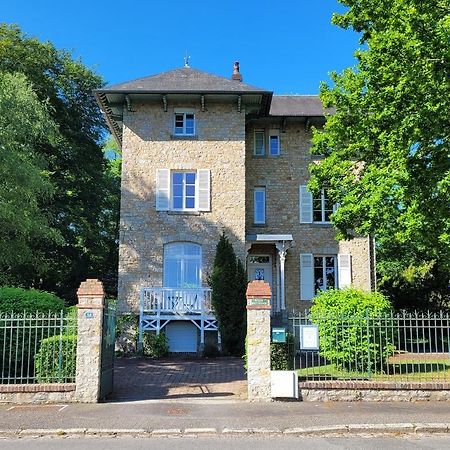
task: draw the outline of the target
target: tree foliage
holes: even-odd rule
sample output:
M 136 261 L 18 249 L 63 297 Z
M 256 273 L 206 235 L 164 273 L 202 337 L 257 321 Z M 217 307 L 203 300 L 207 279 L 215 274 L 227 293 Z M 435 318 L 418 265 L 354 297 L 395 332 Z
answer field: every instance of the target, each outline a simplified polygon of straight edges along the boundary
M 0 283 L 5 283 L 9 281 L 6 274 L 21 264 L 44 264 L 42 253 L 33 251 L 33 247 L 36 242 L 47 245 L 58 241 L 59 234 L 50 226 L 47 214 L 41 210 L 40 203 L 51 199 L 53 188 L 46 170 L 46 162 L 35 150 L 38 143 L 46 142 L 50 144 L 56 142 L 58 138 L 57 127 L 50 117 L 46 103 L 41 103 L 24 75 L 0 72 L 0 224 Z
M 106 278 L 116 271 L 117 256 L 111 257 L 117 250 L 118 183 L 116 174 L 112 172 L 109 164 L 103 156 L 102 145 L 106 128 L 102 115 L 91 91 L 104 85 L 102 79 L 65 51 L 56 49 L 49 41 L 44 43 L 24 35 L 17 26 L 0 25 L 0 71 L 6 73 L 20 73 L 26 77 L 38 99 L 47 105 L 51 121 L 58 125 L 59 139 L 49 139 L 48 135 L 53 128 L 42 129 L 43 139 L 32 141 L 33 151 L 46 164 L 48 185 L 53 192 L 52 197 L 40 195 L 39 205 L 50 226 L 61 237 L 59 241 L 44 242 L 40 239 L 35 240 L 32 252 L 43 255 L 46 264 L 38 264 L 29 261 L 10 269 L 7 275 L 16 284 L 32 286 L 55 291 L 66 297 L 73 297 L 75 290 L 81 279 L 91 276 Z
M 246 291 L 247 281 L 246 272 L 242 263 L 236 256 L 232 245 L 225 234 L 222 234 L 217 245 L 212 274 L 210 275 L 209 283 L 212 289 L 212 302 L 216 317 L 219 323 L 219 329 L 221 334 L 223 351 L 226 354 L 237 356 L 242 356 L 244 352 L 244 344 L 246 332 Z
M 423 269 L 429 268 L 428 277 L 434 281 L 438 296 L 448 296 L 448 277 L 443 276 L 450 268 L 450 141 L 450 8 L 448 0 L 339 0 L 349 8 L 346 13 L 333 16 L 333 22 L 340 27 L 352 29 L 360 33 L 362 47 L 356 53 L 356 66 L 331 75 L 333 86 L 322 84 L 320 96 L 326 107 L 335 107 L 336 113 L 328 117 L 323 130 L 315 130 L 313 140 L 313 153 L 325 155 L 320 164 L 313 165 L 310 187 L 315 191 L 326 184 L 330 198 L 341 205 L 333 216 L 333 221 L 339 232 L 339 237 L 350 238 L 354 232 L 375 235 L 378 241 L 379 259 L 384 263 L 379 266 L 386 287 L 408 283 L 408 273 L 423 276 Z

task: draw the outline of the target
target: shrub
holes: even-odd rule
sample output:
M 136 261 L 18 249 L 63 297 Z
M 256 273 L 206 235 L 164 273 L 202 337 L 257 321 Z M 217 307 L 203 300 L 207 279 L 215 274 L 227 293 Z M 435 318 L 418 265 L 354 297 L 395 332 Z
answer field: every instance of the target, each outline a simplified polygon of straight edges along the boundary
M 148 356 L 152 358 L 157 358 L 167 356 L 169 352 L 169 348 L 166 336 L 164 332 L 160 332 L 159 336 L 155 333 L 145 333 L 143 341 L 143 352 L 144 356 Z
M 280 343 L 274 342 L 270 344 L 271 358 L 271 370 L 292 370 L 293 366 L 294 352 L 294 341 L 292 333 L 287 333 L 286 338 L 286 343 Z
M 19 312 L 28 311 L 26 312 L 38 311 L 49 312 L 47 311 L 58 312 L 65 308 L 64 301 L 52 293 L 31 289 L 25 289 L 13 287 L 0 287 L 0 312 Z
M 77 336 L 73 334 L 71 335 L 57 335 L 42 340 L 39 351 L 35 356 L 36 377 L 38 382 L 43 383 L 65 382 L 74 381 L 76 372 L 76 358 Z
M 342 290 L 330 290 L 320 293 L 314 300 L 311 310 L 310 317 L 313 323 L 319 326 L 320 354 L 328 361 L 344 369 L 364 373 L 383 369 L 387 357 L 392 354 L 394 347 L 389 337 L 389 324 L 388 315 L 391 311 L 391 305 L 388 299 L 380 293 L 362 291 L 352 288 L 347 288 Z

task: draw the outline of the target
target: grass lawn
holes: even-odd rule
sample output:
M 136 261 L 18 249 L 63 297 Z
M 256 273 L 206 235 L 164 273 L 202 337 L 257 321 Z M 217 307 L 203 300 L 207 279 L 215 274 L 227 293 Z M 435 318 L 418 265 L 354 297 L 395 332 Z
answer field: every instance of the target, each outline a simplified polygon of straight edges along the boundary
M 450 359 L 445 360 L 439 359 L 433 360 L 428 357 L 424 360 L 417 359 L 415 355 L 412 359 L 403 359 L 397 363 L 389 364 L 387 368 L 387 373 L 374 373 L 369 377 L 369 373 L 347 371 L 333 364 L 305 368 L 296 370 L 300 380 L 357 380 L 388 381 L 450 381 Z

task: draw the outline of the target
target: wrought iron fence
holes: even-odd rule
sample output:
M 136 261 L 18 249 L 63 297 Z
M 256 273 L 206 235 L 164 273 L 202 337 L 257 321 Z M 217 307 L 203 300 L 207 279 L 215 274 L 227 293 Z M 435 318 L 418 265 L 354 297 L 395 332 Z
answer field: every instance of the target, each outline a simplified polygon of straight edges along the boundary
M 289 318 L 295 346 L 294 367 L 298 372 L 300 380 L 334 380 L 411 381 L 450 381 L 450 314 L 442 311 L 438 313 L 426 312 L 401 312 L 375 317 L 367 315 L 346 317 L 333 315 L 313 316 L 308 311 Z
M 65 382 L 75 382 L 76 343 L 77 321 L 73 313 L 62 312 L 46 312 L 0 313 L 0 384 L 19 384 Z

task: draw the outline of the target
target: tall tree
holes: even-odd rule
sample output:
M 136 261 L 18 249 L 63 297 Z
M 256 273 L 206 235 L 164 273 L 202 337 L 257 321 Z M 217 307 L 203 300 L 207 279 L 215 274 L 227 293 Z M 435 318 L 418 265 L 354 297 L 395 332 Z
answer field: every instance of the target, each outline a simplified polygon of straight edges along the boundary
M 25 75 L 0 72 L 0 232 L 0 284 L 11 282 L 9 275 L 24 263 L 40 268 L 47 266 L 43 252 L 34 252 L 35 242 L 45 245 L 59 243 L 59 233 L 50 227 L 48 215 L 40 207 L 40 203 L 50 200 L 53 190 L 46 167 L 46 160 L 35 151 L 37 143 L 55 144 L 59 138 L 56 124 L 51 120 L 46 104 L 39 101 Z
M 21 271 L 13 274 L 21 283 L 56 291 L 67 298 L 74 296 L 75 289 L 81 279 L 90 276 L 102 277 L 114 269 L 109 254 L 110 237 L 101 219 L 104 208 L 110 207 L 104 203 L 109 197 L 111 185 L 106 175 L 107 163 L 103 156 L 101 144 L 107 128 L 91 91 L 103 85 L 102 79 L 65 51 L 58 50 L 49 42 L 44 43 L 24 35 L 17 26 L 0 25 L 0 72 L 22 72 L 31 82 L 39 100 L 48 102 L 52 120 L 58 124 L 61 139 L 55 142 L 43 142 L 37 146 L 38 153 L 48 161 L 49 180 L 54 185 L 54 194 L 51 200 L 42 201 L 41 206 L 51 219 L 51 226 L 57 230 L 62 237 L 62 243 L 42 246 L 37 241 L 36 251 L 43 252 L 49 263 L 45 274 L 38 273 L 35 266 L 24 266 Z
M 321 163 L 312 165 L 311 189 L 317 190 L 322 186 L 327 186 L 330 197 L 341 205 L 332 219 L 339 232 L 339 237 L 350 238 L 353 232 L 377 236 L 382 280 L 387 287 L 425 276 L 436 281 L 434 299 L 448 300 L 448 272 L 450 268 L 450 141 L 450 6 L 447 0 L 338 0 L 349 9 L 343 14 L 333 16 L 333 23 L 344 28 L 351 28 L 360 33 L 362 47 L 355 54 L 357 61 L 356 66 L 331 75 L 333 85 L 322 84 L 321 97 L 326 107 L 335 107 L 336 113 L 328 117 L 323 130 L 315 130 L 313 140 L 313 153 L 325 155 Z

